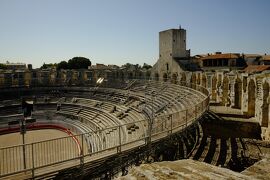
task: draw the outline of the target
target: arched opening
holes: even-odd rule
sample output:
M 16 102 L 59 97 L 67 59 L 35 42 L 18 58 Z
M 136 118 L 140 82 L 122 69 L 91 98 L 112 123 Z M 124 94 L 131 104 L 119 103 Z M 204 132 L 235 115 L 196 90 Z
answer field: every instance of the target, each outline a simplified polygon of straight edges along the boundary
M 191 79 L 191 83 L 196 84 L 196 74 L 194 73 L 192 73 Z
M 235 102 L 234 100 L 234 107 L 240 109 L 241 109 L 242 105 L 241 107 L 242 101 L 242 82 L 240 78 L 237 78 L 234 85 L 234 89 L 235 93 L 234 98 Z
M 134 73 L 130 72 L 128 74 L 128 79 L 132 79 L 133 78 L 133 74 Z
M 163 76 L 163 80 L 165 83 L 168 79 L 167 73 L 164 73 Z
M 152 72 L 148 71 L 146 73 L 146 79 L 150 79 L 151 73 Z
M 141 79 L 142 79 L 143 75 L 141 71 L 139 73 L 138 71 L 138 75 L 134 78 Z
M 192 73 L 191 80 L 191 84 L 192 88 L 195 88 L 196 86 L 196 74 L 194 73 Z
M 157 82 L 159 79 L 159 74 L 157 73 L 155 73 L 155 77 L 154 77 Z
M 229 80 L 227 76 L 225 76 L 223 80 L 222 89 L 223 90 L 222 93 L 222 105 L 225 106 L 229 101 L 228 95 L 229 91 Z
M 202 74 L 198 73 L 197 81 L 197 85 L 200 85 L 201 83 L 201 75 Z
M 215 101 L 217 100 L 217 80 L 216 76 L 213 76 L 212 79 L 212 100 Z
M 120 78 L 123 79 L 124 79 L 124 74 L 121 70 L 120 74 Z
M 206 75 L 204 73 L 202 76 L 202 86 L 206 88 Z
M 263 98 L 262 113 L 262 121 L 261 126 L 264 127 L 268 127 L 269 115 L 269 85 L 266 81 L 263 85 Z
M 183 73 L 181 75 L 181 81 L 182 83 L 186 83 L 186 75 L 187 74 Z
M 254 80 L 252 78 L 249 82 L 248 87 L 248 116 L 250 117 L 254 117 L 255 115 L 255 93 L 256 89 Z
M 222 85 L 222 75 L 220 74 L 218 75 L 217 84 L 217 88 L 219 89 Z
M 172 83 L 176 84 L 177 82 L 177 73 L 173 73 L 172 78 Z

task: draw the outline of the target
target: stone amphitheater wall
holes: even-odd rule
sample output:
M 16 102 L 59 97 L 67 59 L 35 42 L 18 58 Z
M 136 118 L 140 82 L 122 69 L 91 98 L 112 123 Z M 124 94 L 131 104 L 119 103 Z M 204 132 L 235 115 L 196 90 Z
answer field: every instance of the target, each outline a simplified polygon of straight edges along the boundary
M 269 93 L 270 81 L 270 73 L 251 74 L 236 72 L 206 72 L 198 71 L 194 72 L 186 71 L 181 72 L 175 72 L 169 75 L 170 76 L 158 73 L 152 73 L 152 78 L 161 81 L 167 81 L 167 77 L 174 83 L 178 81 L 183 81 L 201 85 L 207 88 L 211 94 L 211 103 L 216 106 L 227 107 L 223 109 L 225 110 L 228 108 L 237 110 L 239 114 L 248 119 L 252 119 L 259 123 L 262 129 L 262 138 L 266 140 L 270 140 L 270 105 L 270 97 Z M 40 70 L 36 70 L 21 72 L 11 71 L 13 72 L 0 72 L 0 86 L 18 86 L 22 85 L 29 86 L 34 84 L 50 86 L 51 85 L 61 85 L 65 84 L 72 85 L 82 84 L 85 82 L 91 83 L 92 81 L 94 84 L 99 77 L 103 77 L 109 80 L 111 78 L 149 78 L 151 71 L 139 70 L 121 70 L 117 69 L 108 71 L 102 70 L 63 70 L 59 71 L 53 70 L 48 71 Z

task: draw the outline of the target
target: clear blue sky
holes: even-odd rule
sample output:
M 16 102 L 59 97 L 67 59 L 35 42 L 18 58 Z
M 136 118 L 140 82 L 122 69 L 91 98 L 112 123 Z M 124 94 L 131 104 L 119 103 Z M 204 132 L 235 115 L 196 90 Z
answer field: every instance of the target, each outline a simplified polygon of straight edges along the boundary
M 176 28 L 180 25 L 187 30 L 187 48 L 191 50 L 192 55 L 217 51 L 247 53 L 270 53 L 270 0 L 264 0 L 0 0 L 0 62 L 6 61 L 32 63 L 35 68 L 45 63 L 53 63 L 70 59 L 75 56 L 83 56 L 89 58 L 93 64 L 98 63 L 121 65 L 125 63 L 141 64 L 146 63 L 153 65 L 158 57 L 158 32 L 167 29 Z

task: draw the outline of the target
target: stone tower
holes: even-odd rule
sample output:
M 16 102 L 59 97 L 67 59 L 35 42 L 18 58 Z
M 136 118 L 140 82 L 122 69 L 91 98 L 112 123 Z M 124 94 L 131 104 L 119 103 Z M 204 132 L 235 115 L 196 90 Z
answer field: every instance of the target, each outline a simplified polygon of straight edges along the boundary
M 160 58 L 170 58 L 170 57 L 179 59 L 180 58 L 187 58 L 185 57 L 189 56 L 189 52 L 186 49 L 186 30 L 184 29 L 171 29 L 167 30 L 159 32 L 159 54 Z
M 184 71 L 185 65 L 190 63 L 189 59 L 190 55 L 190 50 L 186 50 L 186 30 L 181 28 L 177 29 L 171 29 L 159 32 L 159 58 L 155 65 L 154 65 L 152 69 L 151 76 L 155 78 L 156 79 L 163 79 L 165 80 L 172 77 L 177 78 L 178 74 L 179 74 Z

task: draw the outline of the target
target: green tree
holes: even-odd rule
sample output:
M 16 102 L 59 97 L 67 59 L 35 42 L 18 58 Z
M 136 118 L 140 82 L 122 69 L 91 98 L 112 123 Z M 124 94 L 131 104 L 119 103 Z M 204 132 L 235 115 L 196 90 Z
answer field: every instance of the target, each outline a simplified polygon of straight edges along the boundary
M 61 61 L 61 62 L 57 64 L 57 70 L 64 69 L 68 69 L 69 67 L 68 63 L 65 61 Z
M 144 69 L 148 69 L 147 70 L 151 68 L 152 68 L 152 66 L 147 64 L 148 63 L 144 63 L 142 68 Z
M 71 69 L 88 69 L 88 66 L 91 66 L 91 62 L 88 58 L 82 57 L 74 57 L 68 61 L 68 68 Z
M 52 64 L 54 63 L 48 63 L 50 64 L 43 63 L 43 65 L 39 68 L 42 69 L 54 68 L 58 65 L 56 63 Z
M 0 62 L 0 69 L 7 69 L 7 66 L 5 64 L 1 64 Z

